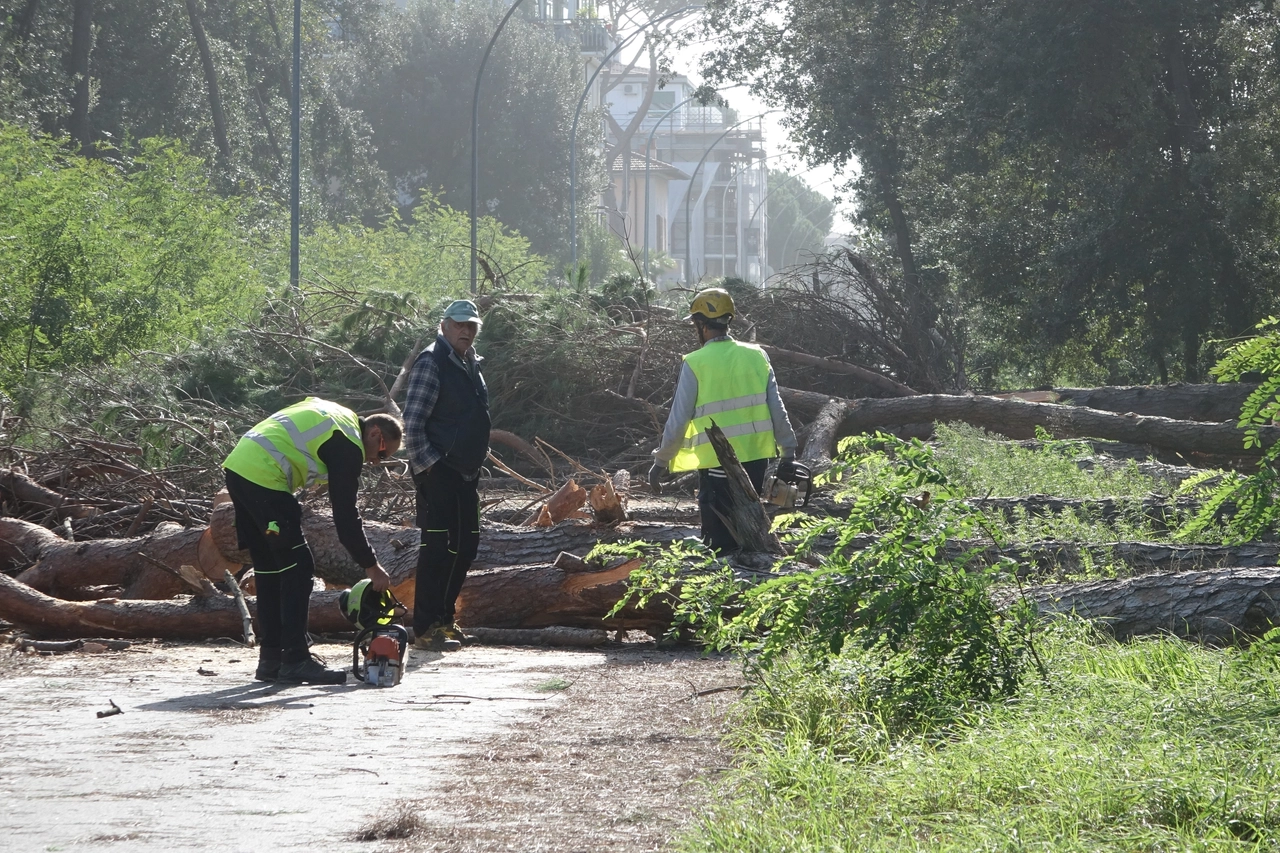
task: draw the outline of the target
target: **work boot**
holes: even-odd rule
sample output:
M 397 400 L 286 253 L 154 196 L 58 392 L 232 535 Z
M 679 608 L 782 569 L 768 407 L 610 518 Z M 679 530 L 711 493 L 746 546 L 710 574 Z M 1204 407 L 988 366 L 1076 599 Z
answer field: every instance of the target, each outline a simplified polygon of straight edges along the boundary
M 266 682 L 275 682 L 278 676 L 282 660 L 282 649 L 276 648 L 260 647 L 259 658 L 254 680 Z
M 462 645 L 461 641 L 450 636 L 447 627 L 441 623 L 434 623 L 421 634 L 416 636 L 413 645 L 416 650 L 451 652 L 459 650 Z
M 476 636 L 467 633 L 456 621 L 444 626 L 444 630 L 447 636 L 451 639 L 459 641 L 463 645 L 471 645 L 477 641 Z
M 308 652 L 303 652 L 306 656 L 294 662 L 282 662 L 276 678 L 276 683 L 297 684 L 339 685 L 346 683 L 346 670 L 333 670 L 327 669 L 323 660 Z

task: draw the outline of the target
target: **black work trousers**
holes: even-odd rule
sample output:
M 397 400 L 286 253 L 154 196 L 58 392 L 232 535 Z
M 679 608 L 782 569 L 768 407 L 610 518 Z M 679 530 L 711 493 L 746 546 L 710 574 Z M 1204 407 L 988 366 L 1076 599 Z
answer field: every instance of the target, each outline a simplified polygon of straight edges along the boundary
M 698 500 L 701 523 L 702 541 L 709 547 L 719 552 L 736 551 L 740 547 L 721 517 L 728 515 L 730 506 L 728 478 L 722 468 L 700 469 Z M 759 459 L 742 464 L 757 493 L 761 491 L 769 459 Z
M 291 663 L 305 659 L 309 653 L 307 632 L 310 597 L 314 579 L 314 558 L 303 535 L 301 506 L 292 494 L 263 487 L 227 469 L 226 482 L 235 511 L 235 523 L 240 547 L 248 549 L 253 562 L 256 589 L 259 642 L 263 649 L 281 649 L 284 662 Z
M 436 622 L 447 625 L 453 623 L 456 601 L 468 571 L 477 554 L 479 542 L 479 501 L 476 480 L 466 480 L 460 473 L 438 461 L 429 471 L 414 475 L 416 489 L 417 521 L 421 534 L 417 567 L 413 623 L 415 634 L 422 637 Z

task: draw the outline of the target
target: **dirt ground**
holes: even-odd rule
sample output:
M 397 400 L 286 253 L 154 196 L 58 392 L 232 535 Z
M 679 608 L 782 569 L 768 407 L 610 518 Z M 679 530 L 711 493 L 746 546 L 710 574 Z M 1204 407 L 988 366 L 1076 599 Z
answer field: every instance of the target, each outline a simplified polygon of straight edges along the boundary
M 348 682 L 345 687 L 275 686 L 252 681 L 256 653 L 229 642 L 140 644 L 120 652 L 29 655 L 0 649 L 0 843 L 5 851 L 455 851 L 658 851 L 688 824 L 729 758 L 719 743 L 742 676 L 732 662 L 636 643 L 586 651 L 471 646 L 449 655 L 411 651 L 403 683 L 385 690 Z M 350 665 L 350 646 L 333 644 L 315 648 L 335 666 Z M 124 713 L 99 718 L 114 702 Z

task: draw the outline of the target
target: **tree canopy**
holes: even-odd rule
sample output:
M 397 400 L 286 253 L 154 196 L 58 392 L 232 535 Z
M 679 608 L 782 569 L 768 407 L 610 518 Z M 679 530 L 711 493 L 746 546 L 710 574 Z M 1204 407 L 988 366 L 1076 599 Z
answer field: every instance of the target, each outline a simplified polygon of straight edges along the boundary
M 1053 375 L 1114 382 L 1200 378 L 1212 360 L 1207 342 L 1244 333 L 1275 300 L 1279 188 L 1275 166 L 1279 20 L 1273 3 L 1174 0 L 1020 3 L 984 0 L 921 3 L 896 0 L 710 0 L 708 25 L 723 42 L 706 66 L 714 79 L 750 81 L 757 92 L 787 110 L 790 128 L 811 159 L 857 166 L 851 187 L 867 230 L 887 238 L 893 272 L 904 279 L 916 324 L 928 329 L 949 311 L 966 333 L 971 372 L 984 383 L 1045 381 Z

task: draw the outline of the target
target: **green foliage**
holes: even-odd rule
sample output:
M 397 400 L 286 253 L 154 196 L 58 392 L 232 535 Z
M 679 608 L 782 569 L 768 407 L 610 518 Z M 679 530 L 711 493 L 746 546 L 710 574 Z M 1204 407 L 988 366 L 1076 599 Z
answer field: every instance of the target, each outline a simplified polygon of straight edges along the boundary
M 1248 476 L 1233 474 L 1227 476 L 1209 494 L 1200 512 L 1184 529 L 1185 535 L 1195 535 L 1227 514 L 1226 528 L 1228 542 L 1243 542 L 1252 540 L 1274 529 L 1280 516 L 1280 481 L 1278 471 L 1280 448 L 1280 443 L 1265 448 L 1256 471 Z M 1220 381 L 1239 381 L 1247 374 L 1259 374 L 1262 380 L 1242 406 L 1239 424 L 1245 431 L 1244 447 L 1255 448 L 1262 446 L 1261 427 L 1273 425 L 1280 416 L 1280 318 L 1268 317 L 1257 325 L 1258 334 L 1232 346 L 1212 371 Z
M 676 543 L 633 575 L 630 597 L 642 603 L 656 596 L 677 595 L 674 625 L 691 630 L 714 648 L 737 650 L 765 670 L 790 653 L 819 669 L 838 659 L 858 670 L 856 681 L 874 717 L 893 730 L 936 723 L 970 701 L 988 701 L 1017 691 L 1030 651 L 1026 611 L 1020 604 L 1002 613 L 990 600 L 994 572 L 969 571 L 970 554 L 946 557 L 947 540 L 972 538 L 981 524 L 981 516 L 957 499 L 928 447 L 880 435 L 844 440 L 829 478 L 847 484 L 841 496 L 854 498 L 847 518 L 791 516 L 777 523 L 797 525 L 787 537 L 796 545 L 796 560 L 786 562 L 784 573 L 763 578 L 740 575 L 699 545 Z M 804 563 L 821 540 L 832 551 L 814 566 Z
M 896 739 L 861 710 L 857 681 L 799 669 L 776 669 L 768 683 L 750 693 L 733 731 L 744 755 L 693 832 L 677 849 L 689 851 L 954 851 L 995 850 L 1112 851 L 1157 850 L 1233 851 L 1274 849 L 1280 841 L 1274 794 L 1280 764 L 1273 747 L 1280 688 L 1274 645 L 1241 655 L 1160 637 L 1121 645 L 1098 637 L 1079 623 L 1063 620 L 1038 636 L 1038 648 L 1054 676 L 1026 683 L 1014 701 L 971 707 L 962 722 L 945 731 Z
M 448 207 L 427 195 L 407 223 L 395 214 L 375 229 L 355 224 L 339 225 L 321 224 L 305 240 L 301 249 L 307 275 L 347 288 L 379 290 L 400 293 L 413 293 L 433 301 L 448 301 L 468 292 L 470 277 L 469 214 Z M 494 218 L 484 217 L 477 223 L 477 241 L 481 262 L 477 278 L 483 290 L 509 291 L 533 289 L 542 284 L 548 269 L 544 259 L 531 253 L 527 239 L 506 231 Z
M 0 389 L 12 389 L 27 370 L 58 370 L 72 364 L 114 363 L 139 351 L 228 326 L 264 293 L 254 253 L 262 247 L 261 235 L 245 227 L 245 208 L 214 193 L 200 164 L 175 143 L 144 139 L 120 161 L 86 160 L 70 153 L 51 140 L 36 138 L 11 125 L 0 125 L 0 334 Z
M 772 105 L 786 110 L 797 141 L 813 161 L 859 165 L 847 187 L 870 242 L 884 247 L 878 267 L 882 279 L 900 276 L 909 293 L 902 307 L 921 329 L 957 327 L 969 380 L 985 387 L 1059 382 L 1198 381 L 1212 356 L 1206 342 L 1235 335 L 1276 305 L 1275 237 L 1280 231 L 1280 172 L 1263 164 L 1279 140 L 1280 68 L 1273 60 L 1280 19 L 1276 6 L 1241 0 L 1196 3 L 1147 0 L 1024 3 L 1010 0 L 976 3 L 858 0 L 833 6 L 824 0 L 710 0 L 706 15 L 718 45 L 702 69 L 715 83 L 748 82 Z
M 938 425 L 936 429 L 938 465 L 958 494 L 965 497 L 1010 496 L 1041 494 L 1072 498 L 1114 497 L 1139 497 L 1168 490 L 1161 482 L 1140 473 L 1132 459 L 1119 470 L 1081 466 L 1079 462 L 1095 455 L 1088 442 L 1081 440 L 1056 440 L 1041 430 L 1038 447 L 1031 448 L 991 437 L 985 430 L 960 423 Z

